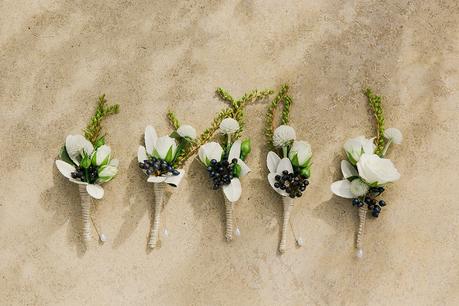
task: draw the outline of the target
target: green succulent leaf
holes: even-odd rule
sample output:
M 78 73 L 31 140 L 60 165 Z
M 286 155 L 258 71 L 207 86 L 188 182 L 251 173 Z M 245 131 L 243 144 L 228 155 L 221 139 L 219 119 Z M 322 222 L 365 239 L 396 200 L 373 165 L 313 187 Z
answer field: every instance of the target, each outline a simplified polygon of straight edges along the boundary
M 69 156 L 66 149 L 65 145 L 63 146 L 62 146 L 60 150 L 59 157 L 62 161 L 66 162 L 72 165 L 76 165 L 74 163 Z

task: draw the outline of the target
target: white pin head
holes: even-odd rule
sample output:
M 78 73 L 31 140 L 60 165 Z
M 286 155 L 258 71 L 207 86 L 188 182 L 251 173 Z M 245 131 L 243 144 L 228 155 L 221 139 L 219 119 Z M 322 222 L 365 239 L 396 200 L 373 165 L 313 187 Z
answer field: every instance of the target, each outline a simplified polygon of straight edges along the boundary
M 360 249 L 357 249 L 356 253 L 356 257 L 359 259 L 363 258 L 363 249 L 359 248 Z
M 109 239 L 108 238 L 104 233 L 101 233 L 100 236 L 100 240 L 101 242 L 105 242 Z
M 239 227 L 238 226 L 235 230 L 235 234 L 236 236 L 240 236 L 241 234 Z

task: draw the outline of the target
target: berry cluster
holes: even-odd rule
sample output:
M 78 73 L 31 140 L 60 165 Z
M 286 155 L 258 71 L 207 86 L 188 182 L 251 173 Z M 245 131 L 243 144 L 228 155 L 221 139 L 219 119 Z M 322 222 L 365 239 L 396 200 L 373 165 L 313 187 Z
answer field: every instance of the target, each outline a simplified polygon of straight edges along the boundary
M 75 171 L 71 173 L 71 177 L 74 179 L 83 181 L 84 182 L 93 183 L 97 180 L 98 176 L 98 171 L 96 166 L 90 165 L 88 169 L 87 170 L 87 178 L 85 174 L 84 168 L 77 166 Z
M 213 182 L 213 189 L 216 190 L 221 186 L 230 184 L 231 180 L 234 176 L 234 168 L 237 164 L 237 160 L 235 157 L 230 163 L 225 159 L 218 163 L 217 160 L 213 159 L 210 161 L 210 165 L 207 168 L 209 175 Z
M 386 206 L 386 204 L 384 200 L 380 200 L 378 201 L 374 198 L 378 196 L 383 192 L 384 192 L 384 188 L 382 187 L 371 187 L 368 195 L 362 198 L 354 198 L 352 201 L 352 205 L 360 208 L 364 206 L 365 204 L 368 205 L 368 209 L 371 210 L 373 218 L 374 217 L 378 217 L 381 212 L 382 207 Z
M 300 197 L 302 196 L 302 192 L 304 192 L 306 188 L 309 184 L 308 178 L 298 173 L 290 173 L 286 170 L 284 170 L 281 175 L 275 175 L 275 181 L 274 186 L 281 189 L 287 192 L 291 198 Z
M 156 157 L 152 157 L 151 159 L 139 163 L 139 167 L 145 171 L 147 175 L 151 175 L 158 176 L 165 174 L 170 173 L 175 176 L 179 175 L 179 171 L 173 168 L 173 166 L 165 161 L 157 158 Z

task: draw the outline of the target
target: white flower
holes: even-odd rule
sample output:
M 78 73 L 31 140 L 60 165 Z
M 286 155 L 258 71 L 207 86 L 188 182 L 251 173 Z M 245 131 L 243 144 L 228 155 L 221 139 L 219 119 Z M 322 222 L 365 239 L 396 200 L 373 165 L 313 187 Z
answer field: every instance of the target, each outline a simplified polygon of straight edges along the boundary
M 191 139 L 195 139 L 196 137 L 196 131 L 192 126 L 188 125 L 182 125 L 177 129 L 177 133 L 182 137 L 187 137 Z
M 372 184 L 383 185 L 392 182 L 396 181 L 401 177 L 391 160 L 382 158 L 375 154 L 363 154 L 357 164 L 357 168 L 360 176 L 366 182 L 371 185 Z
M 350 189 L 351 193 L 356 197 L 360 197 L 365 195 L 367 194 L 369 190 L 369 186 L 364 182 L 360 179 L 355 179 L 351 181 Z
M 403 140 L 403 136 L 400 130 L 396 128 L 389 128 L 384 131 L 384 137 L 395 144 L 401 144 Z
M 106 145 L 103 145 L 97 149 L 95 153 L 95 157 L 96 165 L 99 166 L 103 164 L 107 164 L 110 160 L 111 149 L 110 147 Z
M 176 143 L 174 139 L 168 136 L 163 136 L 158 138 L 155 129 L 151 126 L 147 126 L 145 130 L 145 146 L 139 146 L 137 156 L 138 154 L 138 162 L 143 163 L 144 161 L 149 159 L 148 155 L 164 160 L 168 162 L 172 162 L 175 157 L 177 147 Z M 174 175 L 170 173 L 159 176 L 150 175 L 147 180 L 148 182 L 159 183 L 164 182 L 175 187 L 177 187 L 181 181 L 184 175 L 184 170 L 180 169 L 176 169 L 179 173 L 178 175 Z
M 118 168 L 115 166 L 111 165 L 107 165 L 100 168 L 99 167 L 98 174 L 99 178 L 97 179 L 101 182 L 107 182 L 111 180 L 118 172 Z
M 220 129 L 220 133 L 225 134 L 231 134 L 236 132 L 240 128 L 239 124 L 235 119 L 231 118 L 226 118 L 222 120 L 219 127 Z
M 79 181 L 72 178 L 71 173 L 76 171 L 75 167 L 72 165 L 61 160 L 56 160 L 55 162 L 56 166 L 63 176 L 64 176 L 70 180 L 71 182 L 82 185 L 86 185 L 86 189 L 89 195 L 94 198 L 96 199 L 100 199 L 102 198 L 104 194 L 104 190 L 103 189 L 100 185 L 96 184 L 89 184 L 86 182 Z
M 141 148 L 145 149 L 147 154 L 166 161 L 171 163 L 175 157 L 177 147 L 176 143 L 174 139 L 168 136 L 163 136 L 158 138 L 155 129 L 151 126 L 147 126 L 145 130 L 145 147 L 141 146 L 139 149 L 140 152 Z
M 359 175 L 357 169 L 350 162 L 346 160 L 341 160 L 341 169 L 344 179 L 344 180 L 337 181 L 331 184 L 331 191 L 336 195 L 345 198 L 353 198 L 359 196 L 354 194 L 351 190 L 351 184 L 350 179 L 356 180 Z M 354 191 L 358 192 L 357 187 L 358 186 L 354 186 Z M 356 184 L 358 183 L 353 183 Z
M 88 154 L 86 155 L 91 156 L 94 150 L 92 143 L 81 135 L 68 135 L 66 139 L 65 146 L 67 152 L 72 161 L 78 166 L 82 158 L 83 153 Z
M 209 165 L 211 160 L 214 159 L 218 162 L 220 161 L 223 153 L 223 149 L 219 143 L 215 142 L 210 142 L 203 145 L 199 148 L 198 155 L 201 162 L 207 166 Z
M 231 163 L 233 159 L 237 159 L 237 164 L 241 167 L 241 171 L 239 175 L 241 177 L 246 175 L 251 171 L 250 169 L 245 162 L 241 159 L 240 160 L 241 151 L 241 147 L 242 141 L 238 140 L 233 143 L 228 155 L 228 162 Z
M 275 147 L 282 147 L 288 144 L 296 139 L 296 135 L 295 130 L 291 127 L 287 125 L 282 125 L 280 126 L 274 130 L 273 139 L 273 143 Z
M 312 155 L 312 152 L 311 147 L 309 143 L 304 141 L 294 141 L 289 153 L 289 158 L 294 166 L 297 166 L 304 167 L 310 159 Z
M 350 161 L 354 164 L 358 162 L 361 155 L 365 153 L 371 154 L 374 153 L 376 146 L 374 143 L 373 139 L 366 139 L 363 135 L 352 139 L 349 139 L 344 145 L 344 149 Z
M 267 157 L 267 166 L 269 170 L 268 180 L 272 188 L 282 196 L 288 196 L 288 193 L 284 190 L 274 187 L 275 181 L 275 175 L 282 175 L 283 170 L 287 170 L 289 173 L 293 173 L 293 168 L 290 160 L 287 158 L 280 159 L 280 158 L 275 152 L 269 151 Z

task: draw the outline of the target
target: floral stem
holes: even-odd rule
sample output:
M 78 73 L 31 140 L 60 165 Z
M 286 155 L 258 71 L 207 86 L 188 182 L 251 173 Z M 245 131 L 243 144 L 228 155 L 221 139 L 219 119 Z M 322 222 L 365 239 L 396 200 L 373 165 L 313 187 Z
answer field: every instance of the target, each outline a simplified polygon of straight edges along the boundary
M 165 190 L 166 184 L 164 183 L 154 183 L 154 192 L 155 196 L 154 209 L 153 226 L 151 227 L 150 238 L 148 244 L 149 247 L 153 249 L 157 246 L 159 231 L 160 221 L 160 217 L 162 206 L 163 198 Z
M 287 146 L 284 146 L 282 147 L 283 155 L 284 158 L 288 156 L 288 150 Z
M 383 158 L 386 154 L 388 149 L 392 142 L 392 139 L 389 139 L 386 143 L 383 150 L 382 151 L 381 155 Z
M 84 242 L 87 242 L 91 240 L 90 225 L 90 212 L 91 200 L 89 195 L 86 190 L 86 185 L 79 185 L 79 191 L 82 209 L 82 234 Z
M 285 253 L 286 249 L 287 238 L 287 234 L 288 226 L 290 218 L 291 210 L 293 206 L 293 201 L 294 200 L 289 197 L 282 197 L 283 203 L 284 212 L 281 236 L 281 240 L 279 246 L 279 252 L 281 253 Z
M 225 195 L 225 205 L 226 225 L 226 231 L 225 236 L 227 240 L 227 241 L 231 241 L 233 238 L 233 209 L 234 203 L 230 202 Z

